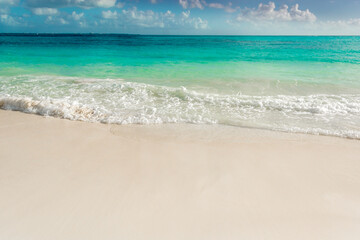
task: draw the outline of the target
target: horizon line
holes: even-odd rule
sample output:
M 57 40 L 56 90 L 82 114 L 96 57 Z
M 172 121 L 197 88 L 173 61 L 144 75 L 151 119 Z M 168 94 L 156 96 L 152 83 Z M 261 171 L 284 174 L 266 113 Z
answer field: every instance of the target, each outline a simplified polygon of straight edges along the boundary
M 34 35 L 126 35 L 147 36 L 258 36 L 262 36 L 266 37 L 267 36 L 271 37 L 272 36 L 292 36 L 296 37 L 296 36 L 300 37 L 304 36 L 314 37 L 321 36 L 328 37 L 337 36 L 342 37 L 340 36 L 355 37 L 359 37 L 360 35 L 351 35 L 341 34 L 343 35 L 337 34 L 317 34 L 319 35 L 311 34 L 148 34 L 126 33 L 100 33 L 96 32 L 82 33 L 65 32 L 61 33 L 43 32 L 21 32 L 23 33 L 17 32 L 0 32 L 0 35 L 19 35 L 23 34 Z

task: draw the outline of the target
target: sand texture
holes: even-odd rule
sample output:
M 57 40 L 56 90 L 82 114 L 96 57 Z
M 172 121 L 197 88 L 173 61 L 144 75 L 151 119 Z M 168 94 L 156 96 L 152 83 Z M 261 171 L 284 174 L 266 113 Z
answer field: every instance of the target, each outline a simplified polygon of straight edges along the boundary
M 186 125 L 124 126 L 78 122 L 0 110 L 0 240 L 73 240 L 112 239 L 131 240 L 135 239 L 174 240 L 181 239 L 212 240 L 238 239 L 251 240 L 310 240 L 356 240 L 360 239 L 360 141 L 329 137 L 282 133 L 252 129 L 215 126 Z

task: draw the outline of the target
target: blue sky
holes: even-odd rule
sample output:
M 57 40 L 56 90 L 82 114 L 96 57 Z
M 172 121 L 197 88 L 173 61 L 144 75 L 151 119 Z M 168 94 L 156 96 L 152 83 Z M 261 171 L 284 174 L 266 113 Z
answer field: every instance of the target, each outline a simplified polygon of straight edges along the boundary
M 43 32 L 54 33 L 65 32 L 78 33 L 87 33 L 91 32 L 102 33 L 166 34 L 248 34 L 271 35 L 282 34 L 291 35 L 295 34 L 306 35 L 360 35 L 360 0 L 325 0 L 321 1 L 307 0 L 280 0 L 276 1 L 246 0 L 232 0 L 228 1 L 216 0 L 72 0 L 0 0 L 0 32 L 32 32 L 39 33 Z

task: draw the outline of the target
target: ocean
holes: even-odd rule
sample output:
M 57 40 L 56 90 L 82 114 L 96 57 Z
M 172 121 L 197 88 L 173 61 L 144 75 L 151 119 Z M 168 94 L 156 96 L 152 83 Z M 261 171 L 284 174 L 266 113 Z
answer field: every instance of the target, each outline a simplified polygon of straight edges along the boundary
M 120 124 L 155 124 L 172 123 L 217 124 L 289 132 L 315 134 L 360 139 L 360 37 L 322 36 L 165 36 L 98 34 L 0 34 L 0 108 L 60 118 L 93 122 Z

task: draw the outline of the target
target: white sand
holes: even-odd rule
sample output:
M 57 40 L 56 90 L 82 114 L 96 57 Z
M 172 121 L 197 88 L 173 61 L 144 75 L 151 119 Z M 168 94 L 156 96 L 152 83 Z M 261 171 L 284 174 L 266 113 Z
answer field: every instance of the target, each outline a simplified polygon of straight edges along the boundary
M 258 130 L 227 127 L 186 125 L 124 126 L 94 124 L 49 118 L 0 110 L 0 239 L 9 240 L 53 240 L 58 239 L 65 240 L 118 239 L 122 240 L 147 239 L 161 240 L 186 239 L 206 240 L 217 239 L 316 240 L 360 240 L 360 141 L 298 134 L 289 134 Z

